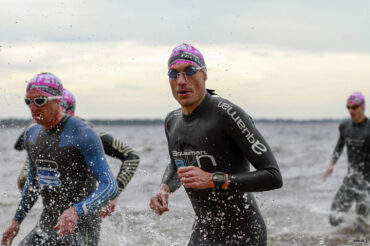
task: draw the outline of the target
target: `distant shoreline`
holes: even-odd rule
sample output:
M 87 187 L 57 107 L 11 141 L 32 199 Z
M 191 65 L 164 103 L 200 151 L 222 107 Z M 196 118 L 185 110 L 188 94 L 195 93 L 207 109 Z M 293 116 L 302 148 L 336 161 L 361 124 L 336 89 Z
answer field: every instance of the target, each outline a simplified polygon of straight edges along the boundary
M 139 125 L 164 125 L 164 119 L 109 119 L 105 120 L 101 119 L 88 119 L 88 121 L 95 125 L 116 126 Z M 303 120 L 291 119 L 260 119 L 254 119 L 254 123 L 289 123 L 293 124 L 312 123 L 338 123 L 344 119 L 307 119 Z M 0 119 L 0 128 L 12 128 L 10 127 L 18 128 L 27 126 L 31 123 L 32 119 L 22 119 L 11 118 L 7 119 Z

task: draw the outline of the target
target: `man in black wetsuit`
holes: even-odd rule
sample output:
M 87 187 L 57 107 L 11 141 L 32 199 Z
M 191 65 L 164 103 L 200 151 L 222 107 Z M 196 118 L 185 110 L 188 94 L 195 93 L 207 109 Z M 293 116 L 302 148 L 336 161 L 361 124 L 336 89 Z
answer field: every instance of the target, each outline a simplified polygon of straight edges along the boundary
M 28 82 L 27 86 L 25 102 L 29 106 L 32 116 L 36 123 L 28 128 L 25 134 L 24 140 L 30 164 L 30 169 L 27 181 L 22 192 L 22 197 L 13 220 L 11 224 L 3 234 L 1 245 L 11 245 L 14 238 L 17 234 L 21 223 L 38 198 L 40 193 L 43 201 L 43 210 L 39 221 L 36 226 L 21 242 L 20 246 L 73 245 L 98 245 L 101 219 L 99 215 L 100 208 L 116 197 L 118 193 L 118 187 L 113 175 L 108 166 L 105 158 L 102 144 L 96 133 L 84 122 L 63 112 L 60 106 L 63 90 L 62 82 L 55 75 L 48 73 L 40 73 Z
M 212 91 L 206 89 L 205 84 L 207 77 L 207 71 L 203 56 L 196 48 L 187 44 L 182 44 L 173 50 L 168 63 L 170 84 L 174 98 L 179 102 L 181 108 L 168 114 L 165 121 L 165 128 L 171 161 L 165 171 L 159 190 L 150 200 L 150 208 L 160 215 L 168 210 L 168 197 L 170 192 L 174 192 L 182 183 L 191 201 L 196 216 L 189 245 L 193 246 L 212 245 L 266 245 L 267 241 L 266 227 L 255 200 L 251 192 L 258 192 L 280 188 L 282 184 L 282 179 L 278 166 L 269 146 L 255 127 L 251 117 L 240 108 L 229 101 L 218 96 Z M 250 162 L 256 170 L 250 171 Z
M 135 151 L 129 146 L 122 141 L 105 132 L 101 130 L 95 130 L 101 140 L 103 144 L 105 154 L 117 159 L 121 160 L 121 167 L 119 172 L 116 178 L 118 189 L 119 195 L 123 191 L 130 181 L 135 173 L 139 163 L 139 157 Z M 61 101 L 62 110 L 66 113 L 74 116 L 76 107 L 76 101 L 74 96 L 69 90 L 63 89 L 63 95 Z M 18 186 L 20 190 L 22 190 L 28 175 L 29 167 L 29 163 L 27 159 L 24 164 L 18 177 Z M 110 215 L 114 212 L 117 201 L 117 198 L 115 198 L 100 211 L 100 216 L 103 218 Z M 14 147 L 18 151 L 24 150 L 24 132 L 18 137 Z M 89 122 L 88 123 L 92 128 L 93 126 Z
M 356 229 L 362 231 L 366 231 L 366 219 L 369 213 L 370 205 L 370 129 L 370 122 L 364 113 L 365 107 L 365 101 L 363 95 L 359 92 L 354 92 L 349 97 L 347 101 L 347 106 L 352 120 L 347 120 L 341 123 L 339 127 L 340 135 L 332 156 L 332 160 L 323 177 L 324 182 L 332 173 L 334 166 L 341 154 L 345 145 L 347 146 L 348 164 L 348 172 L 343 181 L 343 182 L 335 196 L 331 206 L 331 213 L 329 219 L 330 223 L 334 226 L 338 225 L 344 220 L 344 216 L 349 210 L 354 202 L 356 202 Z

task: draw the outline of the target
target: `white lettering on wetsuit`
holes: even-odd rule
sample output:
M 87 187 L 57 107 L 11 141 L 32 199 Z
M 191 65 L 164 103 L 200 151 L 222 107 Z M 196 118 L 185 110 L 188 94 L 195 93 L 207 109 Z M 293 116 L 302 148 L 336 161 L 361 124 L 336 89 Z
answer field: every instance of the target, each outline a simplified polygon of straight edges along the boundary
M 357 138 L 359 139 L 347 137 L 345 140 L 346 140 L 346 144 L 349 146 L 358 147 L 363 147 L 365 143 L 365 139 L 363 139 Z
M 205 151 L 186 151 L 182 152 L 176 151 L 172 151 L 173 158 L 174 157 L 178 157 L 192 155 L 196 155 L 194 156 L 201 155 L 207 155 L 207 152 Z
M 189 156 L 193 157 L 194 155 L 196 159 L 196 163 L 201 169 L 201 159 L 209 159 L 213 166 L 217 166 L 217 163 L 215 159 L 212 155 L 209 155 L 206 151 L 202 150 L 204 151 L 186 151 L 182 152 L 176 151 L 171 151 L 172 155 L 174 158 L 175 163 L 177 166 L 178 167 L 182 167 L 192 165 L 194 164 L 191 157 L 190 159 Z M 180 158 L 183 157 L 185 158 Z
M 229 104 L 224 102 L 223 102 L 218 103 L 218 107 L 226 111 L 227 113 L 236 124 L 241 131 L 245 136 L 245 137 L 250 144 L 251 144 L 251 148 L 253 152 L 259 155 L 263 154 L 262 153 L 267 151 L 267 149 L 265 145 L 261 143 L 258 139 L 256 139 L 247 127 L 244 121 L 237 115 L 237 111 L 232 109 L 234 108 Z

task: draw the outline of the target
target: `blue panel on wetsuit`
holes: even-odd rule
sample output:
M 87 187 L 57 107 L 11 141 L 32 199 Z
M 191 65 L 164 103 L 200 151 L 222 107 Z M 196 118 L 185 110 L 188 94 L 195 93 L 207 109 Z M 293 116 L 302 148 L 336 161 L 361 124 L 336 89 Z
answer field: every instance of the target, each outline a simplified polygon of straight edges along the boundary
M 185 166 L 184 161 L 185 160 L 179 159 L 174 159 L 175 162 L 177 167 L 179 168 L 180 167 L 184 167 Z

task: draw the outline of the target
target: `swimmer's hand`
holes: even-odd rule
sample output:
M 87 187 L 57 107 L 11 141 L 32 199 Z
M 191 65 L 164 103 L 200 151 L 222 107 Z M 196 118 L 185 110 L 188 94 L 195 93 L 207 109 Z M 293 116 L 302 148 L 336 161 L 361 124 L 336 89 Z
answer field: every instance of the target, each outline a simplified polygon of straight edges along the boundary
M 101 218 L 105 218 L 107 216 L 111 216 L 115 209 L 117 201 L 117 198 L 116 198 L 110 202 L 105 206 L 101 209 L 99 213 Z
M 334 167 L 334 163 L 330 163 L 329 167 L 328 167 L 323 176 L 323 181 L 325 181 L 327 177 L 331 175 L 333 171 Z
M 185 188 L 202 189 L 214 188 L 216 186 L 215 185 L 213 181 L 213 174 L 204 171 L 198 167 L 192 166 L 187 166 L 185 167 L 180 167 L 177 172 L 178 176 L 183 184 Z
M 1 246 L 9 246 L 12 244 L 13 240 L 16 236 L 18 234 L 20 225 L 19 222 L 15 221 L 12 222 L 12 223 L 3 234 L 1 242 Z
M 161 185 L 158 191 L 150 200 L 150 207 L 156 214 L 161 215 L 165 212 L 168 211 L 169 211 L 168 204 L 168 198 L 170 191 L 169 187 L 165 184 L 161 184 Z
M 63 213 L 59 218 L 57 223 L 54 227 L 53 229 L 57 231 L 58 231 L 58 236 L 68 236 L 73 234 L 77 225 L 79 217 L 77 212 L 75 208 L 73 207 L 71 207 L 66 210 Z
M 27 179 L 27 176 L 21 175 L 19 175 L 17 181 L 17 183 L 19 191 L 22 191 Z

